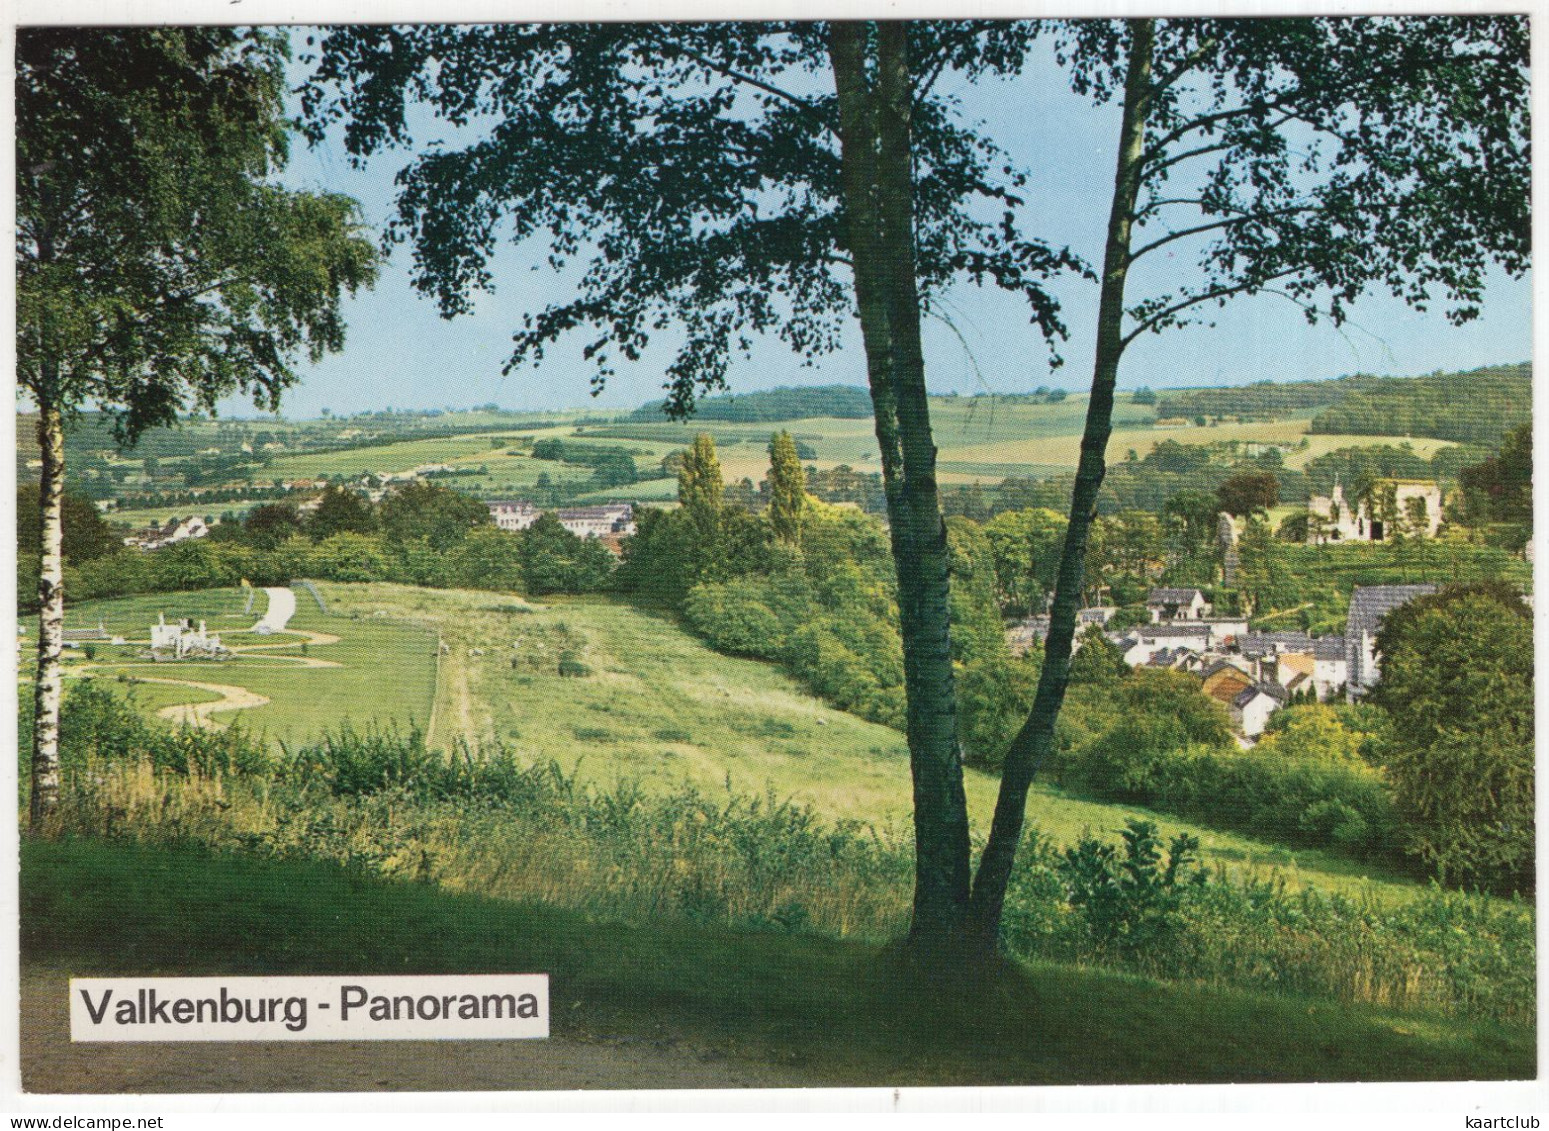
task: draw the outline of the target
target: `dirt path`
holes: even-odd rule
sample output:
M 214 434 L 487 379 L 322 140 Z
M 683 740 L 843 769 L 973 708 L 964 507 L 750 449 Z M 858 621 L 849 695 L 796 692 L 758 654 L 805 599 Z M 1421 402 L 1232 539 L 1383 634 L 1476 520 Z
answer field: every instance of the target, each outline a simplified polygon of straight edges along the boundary
M 176 704 L 161 708 L 157 713 L 158 717 L 180 724 L 192 725 L 197 728 L 215 728 L 221 725 L 210 717 L 213 713 L 249 709 L 262 706 L 270 702 L 269 698 L 239 686 L 152 677 L 134 677 L 142 682 L 195 688 L 221 695 L 222 699 L 193 704 Z
M 72 1044 L 69 1039 L 66 971 L 24 967 L 21 982 L 20 1058 L 24 1090 L 35 1093 L 227 1093 L 369 1091 L 482 1091 L 611 1089 L 769 1088 L 810 1086 L 818 1082 L 799 1068 L 743 1060 L 725 1050 L 692 1047 L 670 1038 L 608 1038 L 566 1032 L 542 1041 L 452 1041 L 175 1043 L 157 1044 Z
M 264 591 L 268 601 L 265 613 L 253 627 L 251 631 L 262 634 L 283 631 L 296 610 L 296 598 L 294 592 L 288 587 L 266 587 Z

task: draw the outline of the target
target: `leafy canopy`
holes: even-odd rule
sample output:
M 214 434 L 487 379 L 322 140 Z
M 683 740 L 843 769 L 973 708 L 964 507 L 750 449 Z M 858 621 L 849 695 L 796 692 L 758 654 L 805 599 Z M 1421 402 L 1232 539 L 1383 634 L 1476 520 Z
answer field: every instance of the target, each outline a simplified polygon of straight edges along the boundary
M 1131 266 L 1156 253 L 1173 258 L 1140 276 L 1145 294 L 1129 302 L 1125 345 L 1141 334 L 1180 324 L 1239 293 L 1280 295 L 1299 305 L 1311 321 L 1327 315 L 1337 326 L 1367 287 L 1383 287 L 1419 310 L 1437 302 L 1455 323 L 1477 316 L 1490 261 L 1519 276 L 1529 264 L 1528 23 L 1522 16 L 1154 20 L 1153 80 L 1147 100 Z M 1102 103 L 1122 92 L 1131 23 L 1116 21 L 1068 21 L 1058 31 L 1057 57 L 1070 69 L 1073 89 Z M 1193 271 L 1178 264 L 1193 248 Z
M 282 389 L 295 379 L 290 360 L 301 350 L 315 358 L 343 345 L 340 297 L 374 281 L 377 254 L 360 232 L 355 202 L 341 196 L 286 191 L 269 179 L 286 159 L 282 36 L 264 31 L 209 28 L 31 28 L 20 31 L 17 46 L 17 341 L 19 382 L 35 401 L 73 410 L 89 400 L 119 412 L 121 430 L 132 438 L 149 426 L 172 423 L 189 404 L 210 409 L 219 397 L 240 389 L 272 409 Z
M 424 102 L 451 124 L 481 134 L 465 145 L 431 145 L 400 174 L 401 193 L 387 240 L 413 244 L 416 285 L 449 317 L 470 311 L 474 292 L 494 288 L 490 261 L 500 241 L 542 240 L 555 271 L 583 262 L 576 295 L 524 316 L 506 371 L 543 360 L 545 348 L 572 330 L 584 331 L 598 389 L 619 361 L 639 361 L 654 334 L 673 326 L 687 336 L 667 370 L 668 414 L 686 414 L 699 392 L 724 389 L 731 354 L 749 349 L 754 334 L 774 334 L 805 358 L 834 349 L 853 314 L 848 227 L 841 202 L 838 112 L 824 25 L 789 22 L 706 24 L 581 24 L 335 28 L 321 41 L 303 103 L 313 139 L 342 122 L 345 148 L 358 159 L 411 141 L 408 107 Z M 928 304 L 954 276 L 991 283 L 1024 296 L 1032 319 L 1050 340 L 1064 334 L 1054 304 L 1039 284 L 1050 271 L 1080 267 L 1071 254 L 1019 236 L 1012 218 L 1028 180 L 993 142 L 958 120 L 936 81 L 947 71 L 964 78 L 1016 74 L 1023 65 L 1031 28 L 1017 23 L 924 21 L 908 24 L 913 95 L 915 263 L 921 293 Z
M 1534 880 L 1534 674 L 1532 618 L 1519 595 L 1503 582 L 1454 587 L 1412 601 L 1388 614 L 1376 639 L 1383 674 L 1370 699 L 1390 713 L 1391 738 L 1383 743 L 1382 758 L 1400 810 L 1405 815 L 1412 849 L 1447 881 L 1481 884 L 1501 889 L 1531 890 Z

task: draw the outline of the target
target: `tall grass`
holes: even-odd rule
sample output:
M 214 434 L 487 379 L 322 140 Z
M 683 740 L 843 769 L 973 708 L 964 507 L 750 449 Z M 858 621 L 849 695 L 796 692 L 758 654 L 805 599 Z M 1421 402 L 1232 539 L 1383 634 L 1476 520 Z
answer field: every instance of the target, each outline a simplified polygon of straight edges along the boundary
M 191 841 L 266 857 L 324 859 L 400 880 L 575 910 L 598 919 L 642 922 L 667 917 L 874 941 L 896 938 L 908 927 L 913 847 L 905 838 L 853 822 L 830 823 L 779 797 L 684 787 L 662 796 L 626 780 L 605 788 L 585 784 L 553 762 L 531 764 L 501 746 L 446 754 L 428 749 L 419 733 L 337 731 L 324 740 L 273 755 L 238 733 L 185 732 L 148 751 L 107 740 L 97 719 L 93 744 L 70 753 L 59 820 L 61 830 L 164 843 Z M 1203 874 L 1180 886 L 1140 940 L 1101 927 L 1072 862 L 1084 846 L 1061 853 L 1035 835 L 1020 855 L 1007 908 L 1002 942 L 1011 956 L 1120 969 L 1155 977 L 1530 1025 L 1535 1015 L 1533 911 L 1529 906 L 1436 888 L 1397 909 L 1263 883 L 1233 884 L 1223 873 Z M 165 751 L 198 750 L 209 743 L 219 754 L 168 756 Z M 1158 865 L 1142 861 L 1128 876 Z

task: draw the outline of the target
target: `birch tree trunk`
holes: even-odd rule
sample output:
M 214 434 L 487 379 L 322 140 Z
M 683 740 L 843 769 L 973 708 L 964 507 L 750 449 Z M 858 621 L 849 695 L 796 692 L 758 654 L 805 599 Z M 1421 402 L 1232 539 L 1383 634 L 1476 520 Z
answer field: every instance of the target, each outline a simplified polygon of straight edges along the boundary
M 64 441 L 62 415 L 58 403 L 44 396 L 39 403 L 38 439 L 41 451 L 40 501 L 42 524 L 38 635 L 29 827 L 34 834 L 46 831 L 47 822 L 58 806 L 60 782 L 59 729 L 62 686 L 61 658 L 63 639 L 64 601 L 62 559 L 62 504 L 64 469 Z M 58 385 L 56 376 L 48 387 Z
M 882 465 L 898 591 L 907 698 L 907 731 L 913 786 L 916 863 L 916 884 L 910 942 L 923 955 L 947 954 L 960 940 L 969 897 L 970 853 L 968 821 L 959 748 L 950 643 L 948 545 L 939 503 L 925 380 L 914 256 L 913 182 L 910 139 L 912 104 L 904 23 L 833 23 L 829 43 L 840 107 L 843 196 L 849 228 L 856 291 Z M 874 45 L 875 64 L 867 66 L 868 47 Z
M 1081 603 L 1084 560 L 1098 493 L 1105 475 L 1105 450 L 1110 435 L 1117 369 L 1123 349 L 1124 292 L 1130 258 L 1131 226 L 1141 180 L 1144 133 L 1151 79 L 1154 23 L 1145 19 L 1132 21 L 1119 152 L 1104 261 L 1094 370 L 1068 527 L 1058 573 L 1043 666 L 1032 712 L 1008 749 L 990 835 L 973 886 L 969 931 L 976 948 L 989 953 L 996 948 L 1003 905 L 1024 822 L 1027 795 L 1034 774 L 1054 746 L 1055 726 L 1066 690 L 1077 614 Z

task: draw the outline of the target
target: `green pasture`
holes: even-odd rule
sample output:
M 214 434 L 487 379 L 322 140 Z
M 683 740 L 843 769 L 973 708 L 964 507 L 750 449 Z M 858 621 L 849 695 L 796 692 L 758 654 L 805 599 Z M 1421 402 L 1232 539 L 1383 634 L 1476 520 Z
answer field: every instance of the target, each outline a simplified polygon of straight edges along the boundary
M 281 456 L 257 473 L 261 479 L 287 479 L 309 477 L 351 475 L 363 470 L 381 473 L 399 473 L 425 464 L 482 462 L 481 457 L 504 449 L 492 447 L 495 442 L 508 443 L 520 432 L 514 429 L 485 433 L 402 441 L 329 452 Z
M 222 516 L 229 514 L 239 519 L 249 511 L 258 506 L 279 501 L 274 499 L 240 500 L 220 502 L 201 499 L 178 505 L 149 508 L 118 509 L 104 516 L 108 522 L 138 528 L 142 528 L 154 524 L 163 524 L 170 518 L 182 518 L 191 515 L 206 515 L 218 521 Z
M 165 707 L 177 705 L 189 705 L 212 701 L 221 698 L 221 694 L 196 688 L 137 682 L 129 678 L 122 681 L 104 678 L 99 681 L 101 685 L 119 697 L 134 704 L 140 710 L 147 713 L 154 713 Z
M 668 617 L 605 598 L 569 598 L 536 605 L 503 594 L 390 585 L 321 583 L 331 614 L 325 617 L 303 590 L 291 627 L 339 635 L 338 643 L 309 645 L 305 655 L 340 667 L 301 667 L 299 643 L 218 662 L 150 665 L 102 644 L 92 664 L 74 652 L 69 670 L 108 678 L 145 676 L 238 686 L 269 698 L 264 706 L 215 716 L 288 743 L 315 737 L 344 723 L 428 727 L 434 746 L 501 744 L 526 761 L 554 761 L 603 786 L 631 779 L 663 793 L 684 783 L 792 798 L 829 817 L 859 819 L 894 830 L 907 828 L 912 802 L 903 735 L 825 706 L 771 665 L 713 653 Z M 1113 840 L 1132 817 L 1154 820 L 1168 837 L 1184 831 L 1201 838 L 1204 860 L 1233 874 L 1271 877 L 1383 901 L 1407 898 L 1419 889 L 1406 878 L 1341 857 L 1221 832 L 1135 807 L 1085 801 L 1036 784 L 1028 804 L 1028 819 L 1059 845 L 1074 844 L 1085 831 Z M 206 620 L 232 646 L 281 640 L 246 635 L 266 599 L 259 593 L 252 614 L 243 615 L 239 589 L 102 601 L 71 610 L 71 625 L 96 625 L 142 640 L 157 611 Z M 993 776 L 969 770 L 966 785 L 974 828 L 985 833 L 999 784 Z M 176 702 L 202 701 L 159 685 L 137 685 L 137 698 L 148 711 Z M 569 653 L 590 671 L 580 678 L 559 675 L 560 654 Z
M 1372 435 L 1336 435 L 1308 434 L 1305 438 L 1307 442 L 1306 449 L 1285 453 L 1285 465 L 1291 469 L 1300 470 L 1311 460 L 1338 449 L 1354 447 L 1372 447 L 1408 445 L 1419 456 L 1428 459 L 1444 448 L 1456 446 L 1452 441 L 1420 437 L 1403 437 Z

